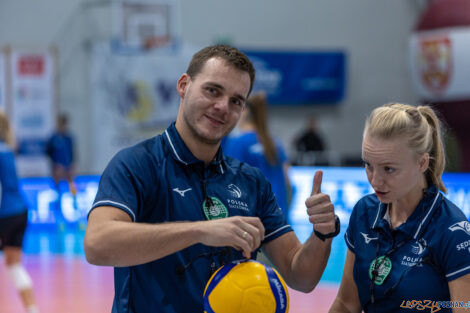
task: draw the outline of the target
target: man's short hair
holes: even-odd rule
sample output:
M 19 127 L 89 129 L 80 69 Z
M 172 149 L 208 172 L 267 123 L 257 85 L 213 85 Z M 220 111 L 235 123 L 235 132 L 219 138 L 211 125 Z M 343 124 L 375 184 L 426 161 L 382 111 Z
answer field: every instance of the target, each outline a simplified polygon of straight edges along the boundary
M 201 72 L 202 68 L 208 60 L 215 57 L 223 59 L 228 65 L 232 66 L 237 69 L 248 73 L 250 77 L 250 87 L 248 95 L 250 94 L 254 83 L 255 77 L 255 70 L 253 65 L 246 55 L 242 52 L 237 49 L 237 48 L 226 45 L 215 45 L 206 47 L 196 53 L 192 58 L 186 72 L 190 77 L 194 78 Z

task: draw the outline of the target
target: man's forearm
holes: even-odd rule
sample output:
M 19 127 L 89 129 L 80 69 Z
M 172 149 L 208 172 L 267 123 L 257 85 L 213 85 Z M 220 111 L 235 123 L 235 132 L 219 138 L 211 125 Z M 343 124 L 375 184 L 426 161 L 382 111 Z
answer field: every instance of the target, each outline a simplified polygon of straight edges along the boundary
M 328 261 L 331 249 L 331 245 L 332 239 L 327 239 L 323 241 L 319 239 L 312 233 L 310 237 L 295 254 L 292 261 L 292 268 L 290 280 L 290 286 L 298 291 L 309 292 L 313 290 L 320 280 Z
M 87 231 L 85 238 L 85 251 L 88 262 L 96 265 L 119 266 L 130 266 L 142 264 L 156 260 L 181 250 L 197 243 L 199 239 L 199 222 L 184 222 L 153 224 L 133 223 L 121 221 L 107 221 Z

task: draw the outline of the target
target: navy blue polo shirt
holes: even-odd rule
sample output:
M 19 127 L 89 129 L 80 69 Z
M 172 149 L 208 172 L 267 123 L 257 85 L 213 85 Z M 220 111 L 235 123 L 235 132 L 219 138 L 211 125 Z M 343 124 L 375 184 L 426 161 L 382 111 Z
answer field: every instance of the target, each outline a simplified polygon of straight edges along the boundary
M 365 312 L 401 312 L 422 312 L 423 308 L 412 300 L 421 301 L 423 306 L 431 300 L 436 306 L 438 301 L 450 301 L 448 282 L 470 273 L 470 224 L 462 211 L 440 193 L 435 186 L 431 186 L 423 198 L 407 221 L 394 230 L 390 228 L 387 204 L 380 203 L 375 194 L 366 196 L 357 203 L 353 210 L 345 237 L 347 246 L 355 255 L 353 274 L 358 291 L 361 304 Z M 375 306 L 371 304 L 371 289 L 370 266 L 374 259 L 388 254 L 392 264 L 391 271 L 380 286 L 376 284 L 374 288 Z M 441 308 L 440 312 L 451 312 L 450 309 Z
M 195 221 L 206 220 L 206 214 L 210 217 L 237 216 L 256 216 L 260 218 L 265 228 L 264 244 L 292 230 L 287 223 L 271 189 L 270 185 L 259 170 L 231 158 L 223 156 L 220 148 L 215 159 L 207 167 L 191 153 L 172 124 L 163 134 L 121 151 L 112 159 L 102 175 L 97 195 L 92 209 L 101 206 L 112 206 L 123 210 L 137 223 L 158 223 L 180 221 Z M 203 290 L 212 272 L 225 263 L 243 258 L 241 251 L 226 247 L 219 248 L 196 244 L 178 252 L 146 264 L 128 267 L 118 267 L 114 268 L 115 294 L 112 313 L 203 312 Z M 203 185 L 205 185 L 206 195 L 212 198 L 217 205 L 216 209 L 204 212 L 202 205 L 204 198 Z

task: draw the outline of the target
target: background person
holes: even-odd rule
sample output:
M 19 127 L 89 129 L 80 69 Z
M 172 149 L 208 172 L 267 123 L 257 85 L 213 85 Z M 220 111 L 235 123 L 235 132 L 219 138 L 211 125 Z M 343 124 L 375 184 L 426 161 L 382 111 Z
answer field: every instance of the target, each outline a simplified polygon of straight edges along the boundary
M 0 187 L 1 192 L 0 209 L 0 248 L 4 253 L 4 258 L 8 273 L 13 283 L 20 295 L 22 302 L 28 313 L 38 313 L 35 303 L 32 286 L 32 280 L 24 267 L 21 263 L 23 238 L 27 226 L 28 214 L 27 207 L 25 201 L 20 193 L 14 159 L 14 154 L 13 150 L 15 146 L 14 136 L 7 116 L 2 112 L 0 112 Z
M 296 151 L 295 164 L 298 165 L 308 166 L 319 165 L 328 165 L 329 161 L 326 155 L 323 153 L 326 149 L 324 141 L 321 135 L 318 130 L 316 118 L 312 115 L 306 119 L 305 127 L 301 132 L 294 140 L 294 146 Z
M 97 195 L 90 214 L 85 239 L 85 254 L 91 264 L 115 266 L 115 297 L 112 312 L 202 312 L 203 290 L 212 273 L 222 265 L 233 260 L 255 257 L 260 245 L 291 288 L 307 292 L 311 291 L 319 281 L 326 265 L 331 247 L 331 238 L 339 232 L 332 205 L 326 202 L 327 196 L 320 192 L 322 172 L 315 175 L 312 195 L 306 202 L 309 219 L 314 225 L 314 234 L 302 245 L 286 221 L 265 178 L 260 171 L 232 158 L 223 156 L 220 147 L 221 139 L 233 129 L 239 119 L 254 82 L 254 68 L 248 58 L 236 48 L 222 45 L 203 48 L 193 56 L 186 73 L 178 79 L 177 88 L 180 98 L 180 105 L 176 121 L 164 133 L 118 153 L 109 164 L 103 173 Z
M 223 150 L 224 154 L 230 156 L 255 167 L 259 168 L 270 183 L 279 205 L 283 211 L 287 220 L 292 193 L 291 186 L 288 175 L 289 163 L 287 159 L 285 151 L 280 141 L 273 139 L 268 129 L 268 108 L 265 93 L 259 93 L 251 96 L 247 99 L 246 107 L 238 124 L 239 133 L 235 136 L 228 136 Z
M 393 103 L 375 109 L 367 120 L 363 134 L 362 155 L 368 180 L 376 193 L 364 197 L 354 207 L 345 237 L 348 248 L 341 285 L 330 312 L 421 312 L 424 308 L 415 305 L 407 306 L 407 301 L 440 301 L 470 301 L 470 250 L 461 248 L 470 238 L 470 225 L 462 211 L 442 195 L 446 190 L 441 178 L 445 165 L 444 150 L 441 138 L 440 123 L 433 110 L 427 106 L 414 107 L 409 105 Z M 442 308 L 439 312 L 449 312 L 452 310 Z M 452 312 L 464 312 L 462 307 Z
M 57 129 L 49 139 L 46 145 L 46 153 L 50 158 L 52 165 L 52 176 L 58 191 L 59 189 L 59 182 L 62 180 L 66 180 L 69 185 L 70 192 L 75 196 L 76 190 L 73 180 L 74 176 L 74 140 L 68 129 L 68 117 L 62 113 L 57 120 Z

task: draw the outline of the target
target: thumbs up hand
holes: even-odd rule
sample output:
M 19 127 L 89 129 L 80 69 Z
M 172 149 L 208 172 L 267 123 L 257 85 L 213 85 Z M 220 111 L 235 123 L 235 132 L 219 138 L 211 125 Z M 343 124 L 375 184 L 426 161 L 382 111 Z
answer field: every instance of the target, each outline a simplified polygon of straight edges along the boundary
M 309 221 L 313 224 L 314 230 L 322 234 L 327 234 L 331 233 L 335 231 L 335 218 L 334 207 L 330 199 L 329 195 L 321 193 L 321 188 L 323 172 L 319 170 L 314 174 L 313 185 L 311 195 L 305 202 L 307 209 L 307 213 L 309 217 Z

